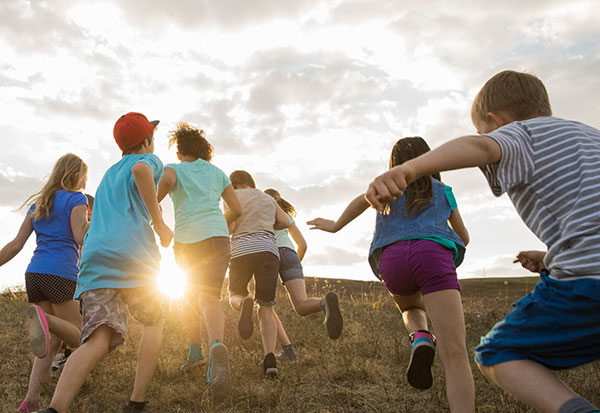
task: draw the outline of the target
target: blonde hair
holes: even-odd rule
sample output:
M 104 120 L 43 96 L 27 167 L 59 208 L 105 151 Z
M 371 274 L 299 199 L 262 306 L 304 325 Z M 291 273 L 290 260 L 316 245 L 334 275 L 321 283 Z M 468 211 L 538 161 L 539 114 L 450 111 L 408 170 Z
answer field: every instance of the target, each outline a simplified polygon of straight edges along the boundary
M 75 191 L 79 190 L 82 178 L 87 174 L 88 168 L 81 158 L 76 155 L 69 153 L 58 159 L 54 166 L 49 178 L 40 191 L 30 196 L 20 207 L 35 205 L 35 210 L 32 214 L 34 220 L 37 221 L 45 217 L 50 217 L 49 213 L 57 190 Z
M 480 121 L 488 121 L 488 112 L 505 112 L 513 121 L 530 119 L 535 117 L 552 115 L 551 107 L 546 89 L 541 81 L 534 74 L 506 70 L 495 75 L 487 81 L 474 99 L 471 111 L 471 116 L 474 123 Z

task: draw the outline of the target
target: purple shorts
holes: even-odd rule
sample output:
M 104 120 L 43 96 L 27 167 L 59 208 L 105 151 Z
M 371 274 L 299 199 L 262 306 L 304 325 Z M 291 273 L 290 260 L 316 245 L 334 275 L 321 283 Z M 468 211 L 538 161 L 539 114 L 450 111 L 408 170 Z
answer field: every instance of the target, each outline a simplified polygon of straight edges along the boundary
M 380 256 L 380 274 L 387 288 L 392 294 L 405 296 L 413 294 L 420 290 L 421 294 L 426 294 L 438 291 L 453 289 L 460 290 L 460 285 L 457 279 L 456 268 L 453 261 L 454 257 L 454 252 L 433 241 L 420 239 L 414 239 L 397 242 L 387 247 Z

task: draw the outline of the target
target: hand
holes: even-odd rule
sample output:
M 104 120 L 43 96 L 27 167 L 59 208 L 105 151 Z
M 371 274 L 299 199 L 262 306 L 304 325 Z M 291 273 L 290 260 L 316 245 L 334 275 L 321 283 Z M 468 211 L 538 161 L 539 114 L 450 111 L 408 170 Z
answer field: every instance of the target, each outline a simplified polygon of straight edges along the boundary
M 312 230 L 316 229 L 320 230 L 333 233 L 337 232 L 336 223 L 335 221 L 322 218 L 317 218 L 306 222 L 308 223 L 306 224 L 314 226 L 308 229 Z
M 393 168 L 375 178 L 373 182 L 369 186 L 365 194 L 365 197 L 368 203 L 379 212 L 383 212 L 384 205 L 401 196 L 408 185 L 410 172 L 404 165 L 401 165 Z
M 546 254 L 546 252 L 542 251 L 521 251 L 516 257 L 513 263 L 521 263 L 522 267 L 532 272 L 537 273 L 546 267 L 545 266 L 543 261 Z
M 157 234 L 159 236 L 161 245 L 165 248 L 169 246 L 173 237 L 173 231 L 163 222 L 156 224 L 152 224 L 154 230 Z

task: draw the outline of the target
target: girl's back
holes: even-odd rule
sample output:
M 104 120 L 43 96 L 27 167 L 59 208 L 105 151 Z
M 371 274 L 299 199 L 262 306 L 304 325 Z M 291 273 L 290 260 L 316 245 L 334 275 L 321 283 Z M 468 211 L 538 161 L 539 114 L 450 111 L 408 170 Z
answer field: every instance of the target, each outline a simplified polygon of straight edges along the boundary
M 266 231 L 274 233 L 274 226 L 276 219 L 276 201 L 268 195 L 264 194 L 261 190 L 254 188 L 246 188 L 242 189 L 236 189 L 236 194 L 241 202 L 243 211 L 241 216 L 236 221 L 234 236 L 244 233 L 260 231 Z

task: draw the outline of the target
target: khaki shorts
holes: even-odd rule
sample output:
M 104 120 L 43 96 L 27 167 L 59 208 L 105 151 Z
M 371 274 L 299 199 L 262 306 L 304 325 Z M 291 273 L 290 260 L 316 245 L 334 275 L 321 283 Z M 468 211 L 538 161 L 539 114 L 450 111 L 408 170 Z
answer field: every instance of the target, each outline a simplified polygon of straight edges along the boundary
M 80 298 L 80 310 L 83 318 L 80 344 L 82 345 L 100 325 L 106 325 L 112 329 L 109 353 L 125 342 L 129 315 L 144 326 L 152 326 L 160 324 L 164 318 L 160 293 L 153 287 L 139 287 L 135 288 L 114 289 L 110 288 L 85 291 Z

